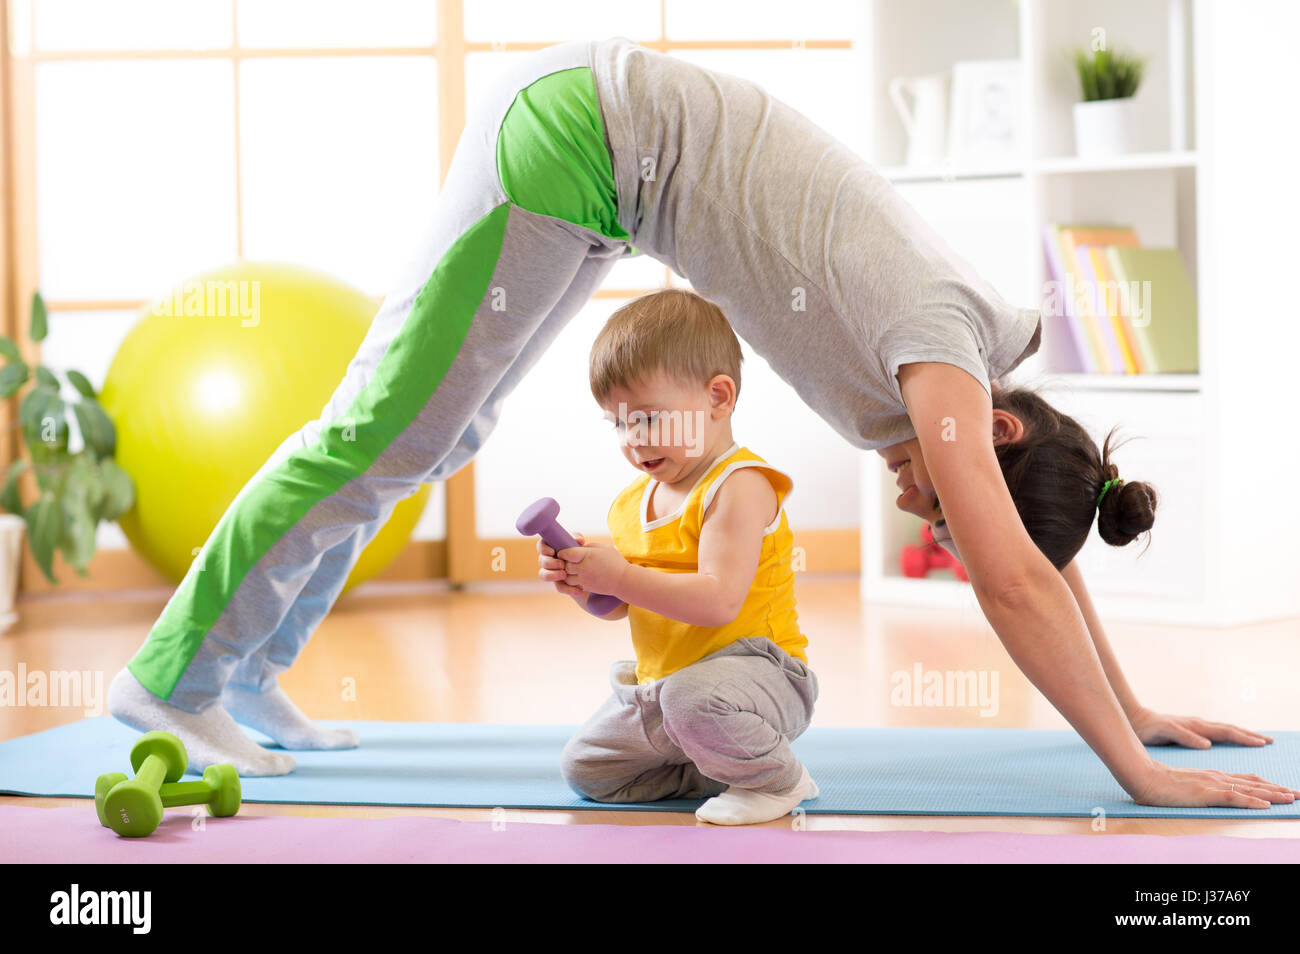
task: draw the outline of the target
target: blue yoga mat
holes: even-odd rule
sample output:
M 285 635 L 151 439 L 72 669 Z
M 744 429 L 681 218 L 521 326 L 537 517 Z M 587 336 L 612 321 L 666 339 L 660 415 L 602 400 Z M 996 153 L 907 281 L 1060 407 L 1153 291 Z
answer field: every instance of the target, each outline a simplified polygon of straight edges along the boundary
M 804 812 L 821 814 L 985 815 L 1087 817 L 1102 813 L 1114 817 L 1213 817 L 1300 818 L 1300 802 L 1262 810 L 1217 808 L 1163 808 L 1138 805 L 1131 800 L 1085 743 L 1074 732 L 996 728 L 812 728 L 792 746 L 820 787 L 820 798 L 802 803 Z M 242 779 L 243 795 L 247 802 L 548 809 L 694 811 L 699 799 L 612 805 L 588 801 L 571 792 L 559 774 L 560 753 L 576 726 L 450 723 L 323 722 L 322 726 L 354 728 L 362 738 L 359 748 L 339 751 L 296 751 L 297 770 L 283 777 Z M 27 795 L 92 797 L 96 776 L 107 771 L 130 771 L 129 751 L 139 733 L 104 715 L 0 743 L 0 793 Z M 1300 732 L 1265 732 L 1276 741 L 1263 747 L 1216 745 L 1205 751 L 1163 745 L 1147 747 L 1154 758 L 1167 764 L 1253 774 L 1300 790 Z M 250 730 L 250 736 L 273 748 L 268 738 Z

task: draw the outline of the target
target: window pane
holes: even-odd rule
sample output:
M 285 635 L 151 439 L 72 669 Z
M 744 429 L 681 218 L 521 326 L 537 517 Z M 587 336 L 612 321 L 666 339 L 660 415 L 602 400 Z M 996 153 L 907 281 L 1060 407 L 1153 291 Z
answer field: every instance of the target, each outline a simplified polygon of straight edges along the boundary
M 41 345 L 41 361 L 60 374 L 72 369 L 85 374 L 98 393 L 102 388 L 108 368 L 122 341 L 141 315 L 136 311 L 113 310 L 84 312 L 55 312 L 50 315 L 48 335 Z M 124 549 L 129 545 L 118 524 L 114 522 L 100 522 L 96 532 L 96 546 L 108 549 Z M 75 453 L 85 446 L 74 416 L 72 418 L 69 450 Z M 66 383 L 62 391 L 66 399 L 75 400 L 78 392 Z
M 32 0 L 34 42 L 37 49 L 83 50 L 134 49 L 199 49 L 229 47 L 232 36 L 232 17 L 230 0 L 137 0 Z
M 617 437 L 590 393 L 588 367 L 591 344 L 611 313 L 627 302 L 613 299 L 594 299 L 571 320 L 503 404 L 498 425 L 474 458 L 476 520 L 479 537 L 518 537 L 514 522 L 525 506 L 544 496 L 553 496 L 561 506 L 559 520 L 567 529 L 591 535 L 608 535 L 606 517 L 612 498 L 638 475 L 620 453 Z
M 626 290 L 648 290 L 662 288 L 665 284 L 667 269 L 665 265 L 646 254 L 641 254 L 619 259 L 602 284 L 602 288 Z
M 425 229 L 437 195 L 439 171 L 437 132 L 436 68 L 432 57 L 351 58 L 247 60 L 241 68 L 240 95 L 242 130 L 244 251 L 247 258 L 292 261 L 320 268 L 375 295 L 386 293 Z
M 444 540 L 446 536 L 445 522 L 446 504 L 445 481 L 437 481 L 432 484 L 432 489 L 420 518 L 414 527 L 410 540 L 417 541 Z
M 467 110 L 472 110 L 494 83 L 529 55 L 528 51 L 501 51 L 491 52 L 467 53 L 465 60 L 465 89 Z
M 322 47 L 431 46 L 436 40 L 436 0 L 238 0 L 239 34 L 241 45 L 251 47 L 299 48 Z
M 90 311 L 55 311 L 50 314 L 48 335 L 41 345 L 41 362 L 57 372 L 63 373 L 70 369 L 82 372 L 98 392 L 102 389 L 108 369 L 126 335 L 140 318 L 140 311 L 115 309 Z M 78 392 L 70 385 L 64 385 L 64 397 L 75 399 Z M 158 289 L 160 295 L 166 289 Z
M 802 49 L 798 50 L 674 50 L 672 55 L 712 70 L 738 76 L 755 82 L 774 96 L 802 113 L 813 122 L 859 153 L 865 155 L 867 143 L 865 113 L 870 94 L 865 61 L 857 49 L 841 50 Z
M 226 60 L 193 61 L 59 62 L 37 64 L 35 81 L 38 232 L 41 289 L 48 298 L 149 298 L 197 271 L 235 257 L 232 65 Z
M 854 527 L 860 525 L 859 452 L 801 400 L 798 394 L 742 339 L 741 387 L 732 421 L 734 439 L 790 475 L 794 486 L 785 507 L 791 528 L 797 536 L 800 530 Z
M 666 33 L 669 39 L 715 40 L 786 39 L 844 39 L 856 35 L 868 4 L 835 0 L 747 0 L 743 5 L 743 15 L 737 16 L 737 4 L 722 2 L 701 2 L 697 0 L 665 0 Z
M 658 37 L 660 30 L 659 3 L 655 0 L 551 0 L 543 4 L 532 0 L 471 0 L 465 4 L 464 18 L 466 38 L 475 42 L 545 41 L 559 42 L 577 39 L 598 39 L 615 35 L 625 35 L 637 41 Z

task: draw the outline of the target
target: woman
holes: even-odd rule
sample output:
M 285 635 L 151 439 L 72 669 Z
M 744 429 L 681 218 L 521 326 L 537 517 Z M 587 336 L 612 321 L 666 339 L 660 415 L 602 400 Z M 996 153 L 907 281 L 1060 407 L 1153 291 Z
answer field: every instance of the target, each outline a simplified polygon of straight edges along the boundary
M 982 606 L 1017 662 L 1090 743 L 1133 797 L 1158 804 L 1261 806 L 1291 798 L 1284 789 L 1253 777 L 1166 769 L 1149 759 L 1111 691 L 1068 588 L 1022 526 L 994 452 L 990 384 L 1035 351 L 1042 324 L 1036 311 L 1011 308 L 945 246 L 862 158 L 752 83 L 701 69 L 618 38 L 553 46 L 525 58 L 477 104 L 456 150 L 426 243 L 382 308 L 321 418 L 287 439 L 232 503 L 141 648 L 110 688 L 110 710 L 136 729 L 166 728 L 184 738 L 194 767 L 227 760 L 247 776 L 291 771 L 293 757 L 257 747 L 235 721 L 265 732 L 286 749 L 355 746 L 355 733 L 317 728 L 276 685 L 335 600 L 355 560 L 398 502 L 426 482 L 447 478 L 470 460 L 494 427 L 502 402 L 618 259 L 635 248 L 669 265 L 722 308 L 742 337 L 821 415 L 856 447 L 906 452 L 918 487 L 907 507 L 939 494 Z
M 899 474 L 897 506 L 932 523 L 935 540 L 958 557 L 955 536 L 966 536 L 965 565 L 983 610 L 1016 663 L 1084 738 L 1134 800 L 1147 805 L 1259 808 L 1292 801 L 1294 792 L 1253 775 L 1171 767 L 1150 759 L 1141 745 L 1172 743 L 1199 749 L 1215 741 L 1262 746 L 1273 739 L 1232 725 L 1157 713 L 1141 705 L 1123 675 L 1074 559 L 1089 535 L 1094 515 L 1103 541 L 1121 547 L 1152 526 L 1157 497 L 1150 485 L 1119 479 L 1108 437 L 1100 454 L 1085 429 L 1028 389 L 1004 389 L 993 383 L 991 410 L 964 410 L 967 417 L 991 418 L 992 441 L 968 455 L 918 438 L 878 450 L 891 471 Z M 976 502 L 976 473 L 986 480 L 994 467 L 998 475 L 991 501 L 999 516 L 977 511 L 953 520 L 954 509 Z M 1014 578 L 1007 565 L 1022 572 L 1020 587 L 992 600 L 977 575 L 987 571 Z M 919 365 L 904 367 L 904 395 L 916 395 Z M 940 508 L 939 483 L 950 487 Z M 1014 518 L 1003 524 L 1009 503 Z M 955 504 L 948 492 L 963 499 Z

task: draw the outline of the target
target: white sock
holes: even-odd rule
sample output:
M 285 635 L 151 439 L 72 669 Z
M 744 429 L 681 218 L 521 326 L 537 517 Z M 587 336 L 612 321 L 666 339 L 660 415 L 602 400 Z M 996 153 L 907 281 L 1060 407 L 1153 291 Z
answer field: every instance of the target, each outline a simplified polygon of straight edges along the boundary
M 125 668 L 110 683 L 107 698 L 109 712 L 121 722 L 142 732 L 161 730 L 173 733 L 182 740 L 189 758 L 189 771 L 201 773 L 208 765 L 226 763 L 234 765 L 238 775 L 248 777 L 284 775 L 294 770 L 297 761 L 288 753 L 270 751 L 260 746 L 243 733 L 229 713 L 220 705 L 214 705 L 199 714 L 190 713 L 154 695 Z
M 353 730 L 345 728 L 331 729 L 319 727 L 306 717 L 279 686 L 266 693 L 227 684 L 222 693 L 221 702 L 225 709 L 237 722 L 255 729 L 270 737 L 283 748 L 295 750 L 316 749 L 341 749 L 357 747 L 360 736 Z
M 707 800 L 695 813 L 699 820 L 720 825 L 743 825 L 767 822 L 784 816 L 804 800 L 818 797 L 820 791 L 802 764 L 800 780 L 793 789 L 785 793 L 771 793 L 758 790 L 730 787 L 723 793 Z

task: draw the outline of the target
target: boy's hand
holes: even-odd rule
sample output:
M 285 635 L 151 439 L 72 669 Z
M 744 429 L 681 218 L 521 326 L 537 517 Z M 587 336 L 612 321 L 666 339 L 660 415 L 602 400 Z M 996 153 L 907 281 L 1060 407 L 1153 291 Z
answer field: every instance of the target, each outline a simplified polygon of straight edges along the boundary
M 588 544 L 582 533 L 572 534 L 580 546 L 559 551 L 568 559 L 561 557 L 539 537 L 537 541 L 539 556 L 539 578 L 548 582 L 553 582 L 557 591 L 573 597 L 580 604 L 585 605 L 587 594 L 592 592 L 608 594 L 627 564 L 615 548 L 609 544 L 597 543 Z
M 609 544 L 597 543 L 588 544 L 582 536 L 574 534 L 580 546 L 562 549 L 556 555 L 566 568 L 566 583 L 584 593 L 597 593 L 614 595 L 621 586 L 621 581 L 629 565 L 616 548 Z
M 572 597 L 581 605 L 585 605 L 586 595 L 581 589 L 566 582 L 567 573 L 565 561 L 557 558 L 554 550 L 545 543 L 539 535 L 537 539 L 537 547 L 539 554 L 539 578 L 545 581 L 554 583 L 556 591 Z M 580 533 L 572 534 L 581 546 L 585 541 L 584 536 Z

